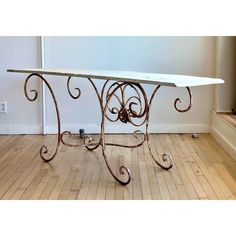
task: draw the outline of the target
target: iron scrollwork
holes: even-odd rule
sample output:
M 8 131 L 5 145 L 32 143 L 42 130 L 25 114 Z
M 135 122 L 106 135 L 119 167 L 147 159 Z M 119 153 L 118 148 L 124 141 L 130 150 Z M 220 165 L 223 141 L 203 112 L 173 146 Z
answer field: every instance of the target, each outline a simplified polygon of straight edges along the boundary
M 139 83 L 119 81 L 120 82 L 113 82 L 109 86 L 109 80 L 105 81 L 100 92 L 92 79 L 88 78 L 89 81 L 94 89 L 97 96 L 101 112 L 102 119 L 101 124 L 101 128 L 98 141 L 94 142 L 90 136 L 85 136 L 83 144 L 68 143 L 65 139 L 66 136 L 70 138 L 73 134 L 69 131 L 65 131 L 61 133 L 61 126 L 58 105 L 53 91 L 47 80 L 40 75 L 33 73 L 27 77 L 24 87 L 25 96 L 30 101 L 35 101 L 39 93 L 35 90 L 31 90 L 29 91 L 35 95 L 30 97 L 27 90 L 28 81 L 32 76 L 36 76 L 42 80 L 46 85 L 52 97 L 56 111 L 58 128 L 57 139 L 57 145 L 51 157 L 47 158 L 44 155 L 49 152 L 47 146 L 43 145 L 40 150 L 40 156 L 45 161 L 51 161 L 56 156 L 60 142 L 70 147 L 85 147 L 89 150 L 92 151 L 101 146 L 104 159 L 109 171 L 116 181 L 123 185 L 127 185 L 131 180 L 131 175 L 129 169 L 123 165 L 118 168 L 120 176 L 127 176 L 126 180 L 122 180 L 117 176 L 115 174 L 109 164 L 106 153 L 106 146 L 114 146 L 128 148 L 135 148 L 141 146 L 146 142 L 152 158 L 157 165 L 165 170 L 172 168 L 173 164 L 172 158 L 170 154 L 166 153 L 162 154 L 162 160 L 163 164 L 156 160 L 152 152 L 149 137 L 149 116 L 152 103 L 154 97 L 161 86 L 159 85 L 155 87 L 149 99 L 143 87 Z M 142 138 L 138 143 L 131 145 L 115 143 L 110 143 L 105 141 L 105 121 L 107 120 L 113 122 L 119 121 L 125 124 L 130 124 L 135 127 L 139 127 L 145 124 L 145 133 L 137 130 L 133 133 L 136 138 Z M 72 91 L 70 84 L 72 76 L 69 76 L 67 82 L 67 88 L 70 98 L 77 99 L 81 96 L 81 91 L 79 87 L 74 88 L 77 92 L 76 96 Z M 174 108 L 179 112 L 187 112 L 192 107 L 192 95 L 190 90 L 187 86 L 190 101 L 188 107 L 185 109 L 178 109 L 177 104 L 181 102 L 180 98 L 175 99 L 174 104 Z M 117 103 L 119 105 L 112 105 L 112 101 Z
M 187 91 L 188 91 L 189 99 L 189 104 L 187 108 L 185 109 L 179 109 L 177 106 L 178 103 L 182 103 L 182 100 L 180 98 L 176 98 L 174 104 L 174 108 L 179 112 L 186 112 L 190 110 L 192 106 L 192 95 L 189 87 L 186 87 Z
M 148 102 L 146 94 L 142 86 L 138 83 L 133 83 L 123 82 L 119 84 L 120 83 L 114 82 L 109 88 L 106 94 L 105 115 L 108 120 L 112 122 L 115 122 L 119 120 L 123 123 L 129 123 L 136 127 L 143 125 L 145 122 L 145 117 L 147 113 L 148 107 Z M 110 102 L 113 97 L 118 101 L 119 105 L 119 107 L 109 107 Z M 125 97 L 125 93 L 127 88 L 130 88 L 134 93 L 135 91 L 135 95 L 133 95 L 128 98 Z M 138 119 L 136 118 L 144 118 L 144 120 L 140 123 L 135 123 L 134 119 Z M 113 119 L 109 116 L 108 111 L 109 112 L 116 115 L 116 119 Z M 120 96 L 116 94 L 116 92 L 120 92 Z
M 169 164 L 165 165 L 161 164 L 158 160 L 156 160 L 152 152 L 150 143 L 149 134 L 148 127 L 149 129 L 149 118 L 150 110 L 154 97 L 161 86 L 159 84 L 153 91 L 150 98 L 149 103 L 149 110 L 147 114 L 146 123 L 146 136 L 148 148 L 152 158 L 155 163 L 160 167 L 165 170 L 167 170 L 171 169 L 173 165 L 173 161 L 171 155 L 167 153 L 162 154 L 162 161 L 165 163 L 169 161 Z
M 47 158 L 45 155 L 48 153 L 48 147 L 45 145 L 42 146 L 40 150 L 40 155 L 43 160 L 47 162 L 53 160 L 57 153 L 60 144 L 61 138 L 60 140 L 61 134 L 61 129 L 60 116 L 58 106 L 55 95 L 50 85 L 46 79 L 41 75 L 36 73 L 31 73 L 26 79 L 24 85 L 24 92 L 27 99 L 32 102 L 36 100 L 38 96 L 38 92 L 34 89 L 29 90 L 29 92 L 33 93 L 35 95 L 32 97 L 30 97 L 28 93 L 28 88 L 27 90 L 29 80 L 34 76 L 38 78 L 45 83 L 52 97 L 55 107 L 57 119 L 57 142 L 56 147 L 51 156 Z

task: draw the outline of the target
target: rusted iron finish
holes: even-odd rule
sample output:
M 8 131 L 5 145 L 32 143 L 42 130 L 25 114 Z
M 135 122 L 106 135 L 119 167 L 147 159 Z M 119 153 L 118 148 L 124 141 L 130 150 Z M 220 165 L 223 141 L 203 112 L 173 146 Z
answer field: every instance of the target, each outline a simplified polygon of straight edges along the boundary
M 76 96 L 72 94 L 71 90 L 70 89 L 70 81 L 72 77 L 70 75 L 67 80 L 67 89 L 70 96 L 74 99 L 78 99 L 80 97 L 81 93 L 81 92 L 80 88 L 73 88 L 78 91 L 78 94 Z
M 61 134 L 61 129 L 60 116 L 58 106 L 55 95 L 50 85 L 45 78 L 41 75 L 36 73 L 31 73 L 26 79 L 24 85 L 24 92 L 27 99 L 32 102 L 36 100 L 38 96 L 38 92 L 34 89 L 29 91 L 32 93 L 34 93 L 34 94 L 33 98 L 30 98 L 30 97 L 27 90 L 29 80 L 34 76 L 42 80 L 46 85 L 52 97 L 55 107 L 57 119 L 57 143 L 56 147 L 54 151 L 51 155 L 50 157 L 46 157 L 46 155 L 44 155 L 48 153 L 48 147 L 45 145 L 42 146 L 40 150 L 40 155 L 42 159 L 46 162 L 53 160 L 57 153 L 60 144 L 61 138 L 60 140 Z
M 153 91 L 149 101 L 148 110 L 146 120 L 146 135 L 147 145 L 152 158 L 156 164 L 160 167 L 165 170 L 171 169 L 173 165 L 173 163 L 172 158 L 170 154 L 166 153 L 163 154 L 162 157 L 163 162 L 167 162 L 167 165 L 164 165 L 160 163 L 160 162 L 156 160 L 152 152 L 149 137 L 149 129 L 148 131 L 149 125 L 149 118 L 150 110 L 152 103 L 153 99 L 157 92 L 160 88 L 162 86 L 158 85 Z
M 128 148 L 135 148 L 141 146 L 146 141 L 152 158 L 158 166 L 166 170 L 172 168 L 173 164 L 172 158 L 170 154 L 164 153 L 162 156 L 163 163 L 167 163 L 167 165 L 163 164 L 156 160 L 152 152 L 150 144 L 148 126 L 149 128 L 149 116 L 150 110 L 152 103 L 154 97 L 161 86 L 157 86 L 152 93 L 149 102 L 145 92 L 143 88 L 139 83 L 119 82 L 114 82 L 110 85 L 108 85 L 110 80 L 106 80 L 102 88 L 100 94 L 92 79 L 88 78 L 93 87 L 98 98 L 100 108 L 102 116 L 100 138 L 98 142 L 92 144 L 94 145 L 91 149 L 91 141 L 89 138 L 85 143 L 85 147 L 90 150 L 94 150 L 101 145 L 102 147 L 102 153 L 104 157 L 105 162 L 111 174 L 120 184 L 125 185 L 131 181 L 131 177 L 129 169 L 123 165 L 119 169 L 119 174 L 127 176 L 126 181 L 122 180 L 117 176 L 115 174 L 111 168 L 108 162 L 105 149 L 106 146 L 114 146 Z M 137 133 L 141 133 L 143 138 L 138 144 L 131 145 L 127 145 L 114 143 L 109 143 L 105 142 L 105 120 L 107 119 L 111 122 L 115 122 L 120 121 L 126 124 L 128 123 L 135 126 L 141 126 L 146 123 L 146 130 L 145 134 L 140 131 L 135 131 L 134 134 L 136 137 Z M 136 94 L 127 98 L 125 97 L 126 93 L 126 88 L 130 87 Z M 110 107 L 110 102 L 112 98 L 116 99 L 118 103 L 119 107 Z M 136 123 L 132 120 L 136 118 L 144 118 L 140 123 Z M 108 113 L 115 115 L 115 118 L 111 118 Z M 175 106 L 177 109 L 176 105 L 179 100 L 176 98 Z M 136 106 L 136 109 L 133 107 Z M 189 87 L 188 90 L 190 92 Z
M 127 145 L 114 143 L 106 143 L 105 141 L 105 145 L 108 146 L 114 146 L 128 148 L 136 148 L 142 146 L 143 144 L 146 140 L 146 135 L 142 132 L 140 130 L 136 130 L 133 134 L 135 138 L 139 139 L 138 138 L 137 134 L 143 135 L 142 136 L 142 138 L 140 142 L 136 144 L 131 145 Z
M 177 103 L 182 103 L 182 100 L 179 98 L 175 99 L 174 106 L 177 111 L 182 113 L 185 112 L 189 111 L 191 109 L 192 105 L 192 95 L 189 87 L 186 87 L 186 88 L 188 92 L 189 98 L 189 104 L 187 108 L 185 109 L 181 109 L 177 108 Z
M 146 119 L 145 117 L 147 113 L 148 107 L 148 102 L 146 94 L 142 86 L 138 83 L 120 82 L 121 83 L 116 82 L 111 85 L 107 91 L 105 98 L 106 98 L 105 103 L 104 105 L 103 103 L 106 118 L 111 122 L 115 122 L 119 120 L 123 123 L 129 123 L 137 127 L 142 125 L 144 124 Z M 125 92 L 128 87 L 132 89 L 132 90 L 137 94 L 132 96 L 127 99 L 125 97 Z M 119 104 L 119 107 L 109 107 L 110 102 L 113 97 L 116 98 Z M 143 118 L 143 122 L 142 120 L 141 123 L 138 123 L 134 122 L 135 118 Z M 116 115 L 115 119 L 110 118 L 109 113 Z M 117 92 L 119 92 L 120 98 L 117 94 Z M 139 109 L 135 110 L 134 106 Z
M 120 178 L 116 176 L 109 164 L 105 150 L 105 145 L 106 147 L 105 140 L 105 121 L 105 110 L 103 110 L 102 113 L 101 131 L 101 140 L 102 152 L 104 159 L 109 171 L 115 180 L 119 182 L 122 185 L 127 185 L 131 181 L 131 177 L 130 172 L 128 168 L 124 166 L 120 166 L 119 171 L 120 175 L 125 175 L 125 172 L 128 177 L 129 178 L 125 181 L 121 180 Z
M 65 145 L 71 147 L 81 147 L 81 144 L 75 144 L 67 143 L 64 139 L 64 138 L 66 135 L 70 137 L 72 137 L 72 133 L 69 131 L 63 131 L 61 134 L 61 142 Z
M 84 143 L 83 145 L 79 144 L 73 144 L 65 142 L 64 138 L 62 137 L 65 135 L 69 135 L 71 137 L 72 135 L 70 131 L 64 131 L 61 135 L 61 140 L 64 145 L 71 147 L 85 147 L 89 150 L 92 151 L 99 147 L 100 145 L 100 141 L 97 143 L 92 143 L 92 138 L 90 136 L 86 136 L 84 139 Z M 70 75 L 67 80 L 67 90 L 69 94 L 73 99 L 77 99 L 81 96 L 81 92 L 80 88 L 73 88 L 78 91 L 78 94 L 76 96 L 72 94 L 70 87 L 70 82 L 72 77 Z
M 161 163 L 155 159 L 151 149 L 149 134 L 149 118 L 152 102 L 157 92 L 161 86 L 159 85 L 154 88 L 149 100 L 145 91 L 139 83 L 121 81 L 117 82 L 106 80 L 103 85 L 100 92 L 91 78 L 88 78 L 97 96 L 100 108 L 101 114 L 100 134 L 96 142 L 89 136 L 85 136 L 83 144 L 71 143 L 65 140 L 65 136 L 71 138 L 73 134 L 69 131 L 65 131 L 61 133 L 61 128 L 59 111 L 55 95 L 51 87 L 44 77 L 39 74 L 33 73 L 27 77 L 24 86 L 25 97 L 30 101 L 35 101 L 39 93 L 34 89 L 27 91 L 28 81 L 32 76 L 36 76 L 42 80 L 46 85 L 53 99 L 56 111 L 58 128 L 57 139 L 57 145 L 51 157 L 47 158 L 44 155 L 49 152 L 47 146 L 43 145 L 40 150 L 40 156 L 45 161 L 51 161 L 56 156 L 60 142 L 69 147 L 84 147 L 91 151 L 96 149 L 101 146 L 103 156 L 106 164 L 109 171 L 116 181 L 117 181 L 122 185 L 126 185 L 130 183 L 131 179 L 131 175 L 129 169 L 123 165 L 119 167 L 118 171 L 119 173 L 119 177 L 113 171 L 108 161 L 106 151 L 106 146 L 112 146 L 128 148 L 136 148 L 143 145 L 146 141 L 152 158 L 157 165 L 165 170 L 172 168 L 173 164 L 172 158 L 170 154 L 166 153 L 162 154 L 162 159 L 163 163 Z M 138 143 L 130 145 L 105 142 L 105 124 L 106 120 L 113 122 L 119 121 L 126 124 L 130 124 L 136 127 L 141 126 L 145 124 L 145 134 L 139 130 L 136 130 L 133 134 L 135 137 L 141 139 Z M 181 102 L 180 98 L 175 99 L 174 106 L 178 112 L 186 112 L 191 109 L 192 103 L 192 95 L 188 86 L 187 89 L 190 100 L 187 109 L 181 109 L 177 108 L 177 104 Z M 67 89 L 70 96 L 74 99 L 78 99 L 81 94 L 81 90 L 78 88 L 73 88 L 78 91 L 76 95 L 73 94 L 70 87 L 71 75 L 67 81 Z M 110 106 L 112 99 L 116 100 L 119 106 Z M 128 87 L 134 94 L 127 97 L 127 91 Z M 28 96 L 30 91 L 33 95 L 32 97 Z M 124 180 L 121 176 L 125 176 Z M 111 117 L 112 114 L 115 117 Z
M 61 138 L 61 142 L 65 145 L 71 147 L 84 147 L 91 151 L 95 150 L 100 144 L 100 142 L 96 143 L 94 143 L 92 142 L 92 138 L 89 136 L 85 136 L 83 139 L 83 144 L 74 144 L 66 142 L 64 139 L 65 136 L 69 136 L 69 138 L 73 136 L 73 134 L 69 131 L 64 131 L 63 133 L 62 131 Z
M 89 78 L 89 80 L 95 90 L 95 91 L 97 95 L 101 110 L 102 118 L 101 125 L 100 140 L 99 145 L 101 145 L 102 149 L 102 153 L 107 167 L 114 179 L 122 185 L 126 185 L 131 181 L 131 177 L 129 169 L 123 165 L 119 167 L 119 174 L 122 175 L 127 175 L 127 180 L 125 181 L 116 176 L 109 164 L 105 150 L 106 145 L 105 140 L 105 121 L 107 105 L 107 96 L 106 97 L 106 101 L 104 101 L 104 96 L 105 89 L 107 84 L 108 84 L 108 81 L 105 82 L 103 86 L 100 95 L 97 88 L 94 83 L 92 79 Z M 104 102 L 105 102 L 106 105 L 104 105 Z
M 74 144 L 67 142 L 64 140 L 64 136 L 66 136 L 66 134 L 69 138 L 73 136 L 70 131 L 63 131 L 61 135 L 61 142 L 65 145 L 71 147 L 84 147 L 91 151 L 95 150 L 95 149 L 101 145 L 101 141 L 100 140 L 97 142 L 93 142 L 93 140 L 90 136 L 86 136 L 85 135 L 83 144 Z M 128 148 L 134 148 L 142 146 L 143 144 L 146 140 L 146 135 L 142 132 L 140 130 L 136 130 L 133 134 L 136 139 L 140 138 L 136 135 L 138 134 L 142 135 L 142 138 L 140 142 L 136 144 L 130 145 L 126 145 L 122 144 L 105 142 L 105 145 L 108 146 L 114 146 Z
M 101 144 L 101 140 L 100 138 L 99 142 L 95 143 L 93 142 L 92 138 L 88 136 L 88 137 L 85 138 L 84 141 L 85 148 L 89 150 L 90 151 L 92 151 L 98 148 Z

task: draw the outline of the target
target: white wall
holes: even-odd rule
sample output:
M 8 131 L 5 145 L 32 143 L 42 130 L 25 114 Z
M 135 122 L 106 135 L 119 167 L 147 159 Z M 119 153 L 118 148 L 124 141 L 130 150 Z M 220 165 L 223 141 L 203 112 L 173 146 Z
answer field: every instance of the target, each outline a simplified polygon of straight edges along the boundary
M 41 132 L 41 112 L 40 97 L 34 104 L 30 104 L 26 99 L 23 94 L 23 90 L 25 75 L 19 74 L 7 73 L 6 70 L 10 68 L 38 67 L 40 66 L 39 47 L 39 37 L 0 37 L 0 101 L 7 101 L 8 105 L 8 114 L 0 114 L 0 133 L 37 133 Z M 40 89 L 38 81 L 31 81 L 32 88 Z
M 218 37 L 217 42 L 216 76 L 221 78 L 225 80 L 225 84 L 218 86 L 216 86 L 216 111 L 221 112 L 229 112 L 233 109 L 232 108 L 236 109 L 236 37 Z
M 183 74 L 202 76 L 214 76 L 215 50 L 215 37 L 45 37 L 45 67 L 50 68 L 71 68 L 111 70 L 128 70 L 148 72 Z M 211 86 L 193 88 L 194 104 L 190 112 L 183 114 L 178 113 L 174 110 L 173 103 L 176 97 L 180 97 L 187 98 L 185 89 L 167 88 L 162 88 L 154 101 L 151 114 L 151 132 L 208 132 L 209 124 L 210 111 L 213 105 L 213 91 Z M 76 79 L 73 82 L 81 88 L 82 94 L 80 99 L 75 101 L 70 98 L 66 91 L 66 80 L 58 77 L 50 80 L 57 93 L 62 115 L 62 120 L 66 127 L 75 131 L 83 127 L 89 132 L 99 131 L 100 112 L 96 96 L 88 81 Z M 54 110 L 47 109 L 47 127 L 50 132 L 56 128 L 51 126 L 53 126 L 55 119 Z M 120 124 L 108 124 L 108 131 L 112 132 L 123 131 L 129 131 L 129 127 L 121 127 Z M 47 104 L 48 109 L 52 105 L 49 100 Z M 148 91 L 150 91 L 150 85 Z
M 214 76 L 215 52 L 215 37 L 45 37 L 45 68 L 67 68 L 125 70 L 130 70 L 165 73 L 187 74 L 201 76 Z M 0 131 L 7 130 L 11 133 L 18 131 L 24 133 L 38 133 L 41 129 L 41 109 L 40 100 L 31 104 L 26 100 L 23 93 L 23 83 L 26 75 L 9 74 L 4 71 L 8 68 L 39 67 L 39 38 L 33 37 L 0 37 L 0 63 L 1 67 L 0 84 L 0 100 L 8 101 L 9 114 L 0 116 Z M 151 114 L 151 132 L 208 132 L 210 112 L 213 105 L 213 88 L 209 86 L 192 88 L 194 103 L 191 112 L 182 114 L 175 111 L 173 105 L 174 99 L 177 97 L 188 98 L 185 89 L 167 88 L 162 88 L 154 101 Z M 66 78 L 47 76 L 56 92 L 61 113 L 62 128 L 76 131 L 80 128 L 84 128 L 88 132 L 99 132 L 100 113 L 96 96 L 87 80 L 73 79 L 73 84 L 81 87 L 82 97 L 76 101 L 71 99 L 66 90 Z M 49 94 L 46 92 L 46 111 L 46 131 L 55 133 L 55 114 Z M 118 124 L 108 124 L 108 131 L 129 131 L 129 127 L 122 127 Z M 152 86 L 146 86 L 149 93 Z M 9 131 L 9 127 L 15 127 Z

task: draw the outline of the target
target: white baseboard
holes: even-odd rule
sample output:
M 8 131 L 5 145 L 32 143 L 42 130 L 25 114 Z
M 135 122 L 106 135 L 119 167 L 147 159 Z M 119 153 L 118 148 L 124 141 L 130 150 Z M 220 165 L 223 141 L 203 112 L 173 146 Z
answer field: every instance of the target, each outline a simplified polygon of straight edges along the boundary
M 226 151 L 230 156 L 236 160 L 236 128 L 231 125 L 213 111 L 212 114 L 212 122 L 211 126 L 210 133 L 216 140 Z
M 41 134 L 42 132 L 42 126 L 40 125 L 0 125 L 0 134 Z
M 209 124 L 150 124 L 149 129 L 149 133 L 209 133 Z M 0 125 L 0 134 L 42 134 L 42 125 L 5 125 Z M 76 124 L 68 124 L 66 125 L 62 125 L 61 129 L 62 131 L 67 130 L 71 131 L 73 133 L 79 133 L 79 129 L 84 128 L 86 133 L 100 133 L 100 125 L 94 124 L 84 124 L 80 125 Z M 105 129 L 105 133 L 131 133 L 135 130 L 139 129 L 144 131 L 145 127 L 135 127 L 130 125 L 114 124 L 108 124 Z M 56 126 L 46 126 L 45 128 L 46 134 L 54 134 L 58 131 Z

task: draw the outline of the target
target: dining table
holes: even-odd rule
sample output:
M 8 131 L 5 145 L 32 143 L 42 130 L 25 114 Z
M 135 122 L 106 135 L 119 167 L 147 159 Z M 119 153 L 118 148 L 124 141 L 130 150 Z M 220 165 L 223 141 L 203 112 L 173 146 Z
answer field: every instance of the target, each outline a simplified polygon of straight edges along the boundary
M 92 152 L 100 146 L 108 170 L 114 178 L 117 181 L 122 185 L 126 185 L 130 183 L 131 179 L 131 175 L 130 171 L 125 165 L 121 165 L 117 171 L 112 169 L 107 156 L 106 146 L 115 146 L 123 148 L 136 148 L 146 144 L 151 157 L 156 164 L 161 168 L 165 170 L 171 169 L 173 165 L 172 156 L 168 153 L 163 153 L 160 160 L 156 158 L 152 150 L 150 141 L 149 126 L 151 107 L 154 97 L 162 86 L 185 88 L 189 98 L 188 104 L 184 107 L 179 105 L 182 102 L 180 98 L 176 98 L 173 102 L 175 110 L 182 113 L 189 111 L 192 106 L 193 96 L 191 92 L 191 87 L 219 84 L 224 83 L 223 79 L 198 76 L 154 73 L 127 71 L 87 70 L 55 69 L 45 69 L 37 68 L 35 69 L 8 69 L 7 72 L 22 73 L 26 74 L 26 78 L 24 84 L 24 93 L 27 99 L 32 102 L 36 100 L 39 92 L 35 89 L 30 89 L 29 81 L 34 78 L 42 81 L 52 97 L 55 108 L 57 120 L 57 140 L 54 151 L 49 152 L 49 147 L 45 144 L 41 146 L 39 154 L 45 162 L 50 162 L 56 157 L 59 146 L 63 144 L 70 147 L 85 148 Z M 100 131 L 95 141 L 91 136 L 85 135 L 82 143 L 74 143 L 70 141 L 74 134 L 70 130 L 61 131 L 61 123 L 60 112 L 55 92 L 48 77 L 54 76 L 66 80 L 66 88 L 69 96 L 73 99 L 78 99 L 87 91 L 83 91 L 78 87 L 72 89 L 71 82 L 72 78 L 80 80 L 85 80 L 89 82 L 88 90 L 93 89 L 96 95 L 101 113 Z M 105 130 L 107 121 L 114 122 L 119 122 L 136 127 L 133 135 L 137 138 L 134 144 L 124 144 L 106 141 L 106 134 Z M 146 93 L 145 84 L 151 85 L 152 89 L 151 93 Z M 144 127 L 144 131 L 139 130 L 141 126 Z M 97 83 L 103 84 L 97 87 Z

